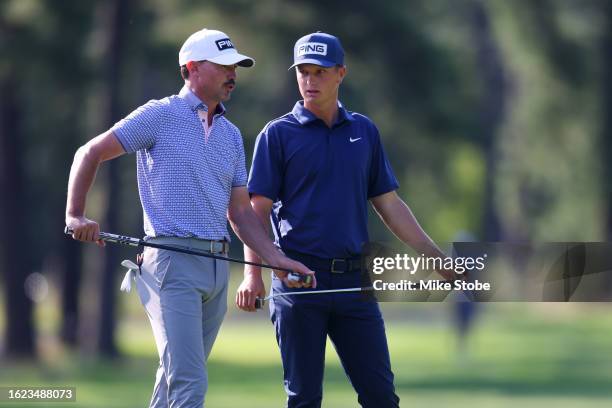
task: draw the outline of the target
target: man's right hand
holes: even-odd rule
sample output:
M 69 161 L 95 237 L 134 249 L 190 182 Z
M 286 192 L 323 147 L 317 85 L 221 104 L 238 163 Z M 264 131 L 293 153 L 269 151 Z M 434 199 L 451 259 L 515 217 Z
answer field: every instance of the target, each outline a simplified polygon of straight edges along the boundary
M 307 284 L 301 281 L 296 281 L 288 279 L 288 272 L 280 270 L 274 270 L 275 275 L 282 280 L 285 285 L 290 288 L 296 288 L 309 287 L 316 288 L 316 280 L 315 273 L 307 267 L 301 263 L 291 259 L 281 254 L 278 259 L 273 262 L 273 265 L 286 270 L 290 270 L 301 275 L 308 275 L 312 277 L 312 284 Z
M 256 298 L 264 298 L 266 293 L 265 285 L 261 276 L 261 272 L 251 275 L 245 272 L 245 276 L 236 293 L 236 305 L 242 310 L 250 312 L 256 311 L 255 304 Z
M 73 232 L 72 237 L 76 240 L 87 242 L 95 242 L 98 246 L 103 247 L 105 246 L 105 242 L 99 239 L 99 233 L 100 231 L 98 223 L 83 216 L 66 216 L 66 226 L 70 228 Z

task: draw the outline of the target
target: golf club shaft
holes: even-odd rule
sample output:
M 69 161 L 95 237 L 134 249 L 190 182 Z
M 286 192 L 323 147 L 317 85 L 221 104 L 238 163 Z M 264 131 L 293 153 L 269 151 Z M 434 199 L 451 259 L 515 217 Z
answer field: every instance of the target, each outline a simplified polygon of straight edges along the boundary
M 373 290 L 373 287 L 358 287 L 354 288 L 337 289 L 319 290 L 306 291 L 294 292 L 286 292 L 274 294 L 263 298 L 256 298 L 255 307 L 257 309 L 261 309 L 266 300 L 269 300 L 277 297 L 292 296 L 301 295 L 316 294 L 333 293 L 354 292 L 358 292 L 362 291 Z
M 211 254 L 205 252 L 189 249 L 185 249 L 169 245 L 157 244 L 140 239 L 126 236 L 118 235 L 104 232 L 100 232 L 99 236 L 101 240 L 108 242 L 138 247 L 139 246 L 156 248 L 205 257 L 256 266 L 287 272 L 293 275 L 297 275 L 304 283 L 310 283 L 312 278 L 309 276 L 298 274 L 288 269 L 243 260 Z M 73 231 L 66 225 L 64 232 L 67 235 L 72 235 Z

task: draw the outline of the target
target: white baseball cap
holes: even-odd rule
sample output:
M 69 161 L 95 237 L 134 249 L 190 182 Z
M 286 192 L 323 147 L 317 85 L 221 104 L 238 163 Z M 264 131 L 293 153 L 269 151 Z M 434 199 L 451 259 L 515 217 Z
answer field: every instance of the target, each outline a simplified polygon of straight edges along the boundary
M 243 67 L 250 67 L 254 65 L 255 60 L 247 56 L 238 53 L 233 44 L 225 33 L 216 30 L 203 29 L 192 34 L 185 42 L 179 52 L 179 65 L 182 66 L 186 64 L 190 61 L 201 61 L 205 60 L 224 65 L 232 65 L 236 64 Z

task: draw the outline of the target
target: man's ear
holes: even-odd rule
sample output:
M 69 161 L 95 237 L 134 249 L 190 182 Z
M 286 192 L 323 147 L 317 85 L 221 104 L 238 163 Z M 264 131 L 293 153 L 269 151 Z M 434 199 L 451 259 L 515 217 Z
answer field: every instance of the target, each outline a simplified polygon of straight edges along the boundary
M 196 70 L 197 64 L 193 61 L 188 61 L 186 65 L 187 68 L 190 74 L 190 75 Z
M 339 83 L 341 83 L 343 80 L 347 72 L 347 69 L 345 65 L 338 67 L 338 71 L 340 75 Z

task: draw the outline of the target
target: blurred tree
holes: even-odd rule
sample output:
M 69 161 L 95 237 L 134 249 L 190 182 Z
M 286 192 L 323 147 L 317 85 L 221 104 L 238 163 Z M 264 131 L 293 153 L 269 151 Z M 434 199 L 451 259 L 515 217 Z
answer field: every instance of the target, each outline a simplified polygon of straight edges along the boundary
M 62 287 L 61 296 L 62 310 L 61 337 L 74 346 L 77 337 L 79 288 L 81 265 L 81 246 L 62 235 L 66 185 L 70 162 L 82 135 L 86 116 L 83 110 L 85 89 L 89 80 L 87 59 L 83 52 L 91 27 L 92 4 L 73 0 L 58 3 L 47 0 L 34 2 L 3 1 L 2 16 L 18 28 L 18 35 L 2 37 L 3 44 L 11 44 L 10 57 L 3 60 L 3 72 L 12 72 L 18 97 L 12 98 L 11 108 L 20 113 L 14 118 L 25 117 L 29 119 L 20 122 L 21 134 L 17 140 L 20 144 L 19 155 L 12 160 L 21 162 L 22 179 L 18 186 L 17 197 L 20 197 L 20 209 L 26 213 L 27 221 L 20 230 L 28 239 L 28 255 L 21 260 L 29 270 L 39 270 L 49 278 L 49 273 L 59 272 Z M 16 195 L 10 190 L 10 198 Z M 42 110 L 40 101 L 45 102 Z
M 45 100 L 52 101 L 46 109 L 51 112 L 36 123 L 36 128 L 47 129 L 41 133 L 50 136 L 39 141 L 48 155 L 48 168 L 37 174 L 37 185 L 42 186 L 39 194 L 44 198 L 51 217 L 46 214 L 40 218 L 39 225 L 44 225 L 44 229 L 40 232 L 44 245 L 41 256 L 46 257 L 59 254 L 57 265 L 61 288 L 61 323 L 59 329 L 60 337 L 66 345 L 77 347 L 80 315 L 79 298 L 82 276 L 83 244 L 60 235 L 63 228 L 67 181 L 74 153 L 82 141 L 85 130 L 86 117 L 84 109 L 87 89 L 91 84 L 91 65 L 85 51 L 92 28 L 93 13 L 96 8 L 94 1 L 67 0 L 60 3 L 48 0 L 46 18 L 53 23 L 45 24 L 46 28 L 43 36 L 44 46 L 40 52 L 40 58 L 45 61 L 44 69 L 36 74 L 38 92 L 45 95 Z
M 20 99 L 20 81 L 27 81 L 16 62 L 21 60 L 18 55 L 23 46 L 27 48 L 30 38 L 25 27 L 8 21 L 0 13 L 0 51 L 5 57 L 0 64 L 0 191 L 2 195 L 0 202 L 0 240 L 2 244 L 0 258 L 0 268 L 4 276 L 5 306 L 7 320 L 5 331 L 5 354 L 9 357 L 36 357 L 33 321 L 33 308 L 32 301 L 26 294 L 26 281 L 32 266 L 29 250 L 27 203 L 25 188 L 25 178 L 23 146 L 27 138 L 24 131 L 24 113 L 21 107 L 23 103 Z
M 109 127 L 121 118 L 123 112 L 120 100 L 121 73 L 127 57 L 124 53 L 130 16 L 134 7 L 134 2 L 127 0 L 115 0 L 108 3 L 110 17 L 106 26 L 107 46 L 105 61 L 105 79 L 108 96 L 108 104 L 106 108 L 106 120 Z M 115 245 L 107 245 L 105 252 L 101 291 L 100 321 L 98 335 L 98 347 L 101 354 L 108 357 L 115 357 L 118 353 L 115 339 L 116 317 L 116 305 L 115 296 L 117 284 L 117 266 L 119 262 L 119 248 Z M 103 225 L 110 231 L 119 231 L 119 211 L 121 207 L 119 161 L 112 160 L 107 163 L 106 185 L 107 191 L 107 202 Z
M 78 345 L 78 335 L 80 318 L 79 297 L 81 284 L 82 270 L 82 249 L 79 243 L 70 239 L 63 239 L 62 244 L 61 253 L 63 273 L 61 286 L 61 316 L 62 320 L 60 328 L 60 337 L 63 342 L 70 347 L 74 347 Z
M 612 2 L 603 2 L 603 15 L 605 19 L 604 23 L 603 38 L 601 50 L 603 66 L 602 71 L 602 115 L 603 121 L 600 139 L 600 151 L 603 170 L 602 188 L 604 196 L 604 218 L 605 238 L 612 241 Z
M 596 170 L 598 165 L 592 159 L 596 153 L 597 84 L 593 75 L 596 62 L 594 49 L 597 27 L 593 20 L 600 12 L 596 2 L 583 2 L 580 7 L 573 1 L 521 1 L 512 2 L 495 1 L 487 3 L 513 82 L 507 112 L 507 119 L 500 131 L 499 143 L 500 149 L 499 171 L 496 175 L 496 201 L 500 210 L 504 239 L 542 241 L 575 241 L 600 239 L 601 223 L 597 218 L 600 189 Z
M 496 42 L 487 10 L 479 0 L 470 2 L 470 17 L 474 44 L 477 54 L 478 66 L 484 90 L 481 105 L 478 110 L 481 118 L 479 140 L 486 158 L 485 183 L 483 196 L 484 200 L 484 212 L 482 222 L 482 238 L 488 242 L 497 241 L 501 239 L 500 223 L 495 202 L 495 177 L 499 160 L 496 147 L 497 133 L 503 122 L 506 106 L 508 84 L 502 54 Z
M 585 50 L 577 40 L 567 35 L 562 28 L 559 19 L 559 12 L 569 5 L 567 1 L 562 2 L 549 0 L 523 0 L 518 4 L 525 3 L 524 12 L 527 16 L 527 21 L 531 22 L 532 26 L 537 35 L 533 37 L 539 51 L 549 62 L 551 70 L 565 82 L 572 86 L 584 85 L 588 79 L 586 65 Z M 578 13 L 574 17 L 579 18 Z

